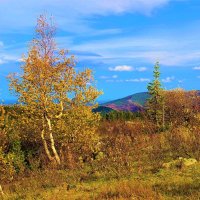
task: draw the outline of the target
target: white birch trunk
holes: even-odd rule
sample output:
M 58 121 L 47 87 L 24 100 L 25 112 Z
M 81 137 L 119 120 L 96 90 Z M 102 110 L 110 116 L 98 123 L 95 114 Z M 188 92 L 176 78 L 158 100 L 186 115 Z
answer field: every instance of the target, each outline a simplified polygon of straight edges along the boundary
M 55 147 L 54 136 L 53 138 L 52 129 L 51 121 L 46 115 L 47 124 L 48 122 L 49 131 L 49 135 L 51 144 L 51 148 L 55 157 L 56 160 L 59 165 L 61 164 L 60 158 Z
M 4 194 L 1 184 L 0 186 L 0 195 L 3 196 L 4 196 Z

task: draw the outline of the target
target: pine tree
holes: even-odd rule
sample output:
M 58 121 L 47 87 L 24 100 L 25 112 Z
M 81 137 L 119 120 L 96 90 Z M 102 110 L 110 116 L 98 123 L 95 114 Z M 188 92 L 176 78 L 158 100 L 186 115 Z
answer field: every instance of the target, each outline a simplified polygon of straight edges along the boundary
M 158 129 L 162 128 L 160 127 L 164 128 L 165 124 L 164 113 L 164 102 L 163 89 L 161 85 L 160 78 L 160 69 L 159 62 L 157 62 L 154 67 L 153 76 L 154 77 L 153 81 L 148 84 L 147 88 L 150 95 L 150 97 L 147 102 L 147 112 L 149 115 L 150 119 L 154 121 L 155 122 Z

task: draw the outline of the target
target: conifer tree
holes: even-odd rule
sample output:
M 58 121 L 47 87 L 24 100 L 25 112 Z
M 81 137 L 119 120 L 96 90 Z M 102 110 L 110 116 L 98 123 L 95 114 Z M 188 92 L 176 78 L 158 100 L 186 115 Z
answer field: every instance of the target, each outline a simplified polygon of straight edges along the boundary
M 150 97 L 147 102 L 147 112 L 150 118 L 150 119 L 154 121 L 158 129 L 162 128 L 160 127 L 164 128 L 165 124 L 164 113 L 164 100 L 163 89 L 161 85 L 160 78 L 160 69 L 159 62 L 156 62 L 155 67 L 154 65 L 153 77 L 154 77 L 153 81 L 149 83 L 147 87 Z

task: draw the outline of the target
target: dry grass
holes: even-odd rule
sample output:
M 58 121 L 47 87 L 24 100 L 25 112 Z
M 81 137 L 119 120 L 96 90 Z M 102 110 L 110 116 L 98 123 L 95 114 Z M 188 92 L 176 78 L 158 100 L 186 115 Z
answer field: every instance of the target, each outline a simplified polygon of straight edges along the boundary
M 102 187 L 100 192 L 98 196 L 94 199 L 99 200 L 122 200 L 122 199 L 126 200 L 130 199 L 141 200 L 159 200 L 163 199 L 160 194 L 159 194 L 152 190 L 152 187 L 145 185 L 141 184 L 140 182 L 132 181 L 120 181 L 115 183 L 111 185 L 106 185 Z
M 19 180 L 7 185 L 3 185 L 5 196 L 4 200 L 77 200 L 127 200 L 131 199 L 140 200 L 192 200 L 196 200 L 200 199 L 200 164 L 195 165 L 195 166 L 181 170 L 161 170 L 160 172 L 152 174 L 150 173 L 138 175 L 131 174 L 131 178 L 111 179 L 104 179 L 100 177 L 95 180 L 93 178 L 82 181 L 80 181 L 81 172 L 73 171 L 49 171 L 38 173 L 26 178 Z

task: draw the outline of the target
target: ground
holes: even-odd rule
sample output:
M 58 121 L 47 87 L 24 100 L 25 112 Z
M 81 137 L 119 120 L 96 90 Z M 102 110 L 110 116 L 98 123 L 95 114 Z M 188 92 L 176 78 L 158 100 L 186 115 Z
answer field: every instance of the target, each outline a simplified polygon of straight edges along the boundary
M 118 177 L 114 177 L 108 174 L 107 177 L 98 172 L 94 172 L 91 176 L 91 173 L 76 171 L 52 170 L 34 173 L 35 174 L 30 174 L 23 178 L 13 183 L 3 185 L 5 195 L 4 200 L 30 200 L 34 199 L 39 200 L 90 200 L 117 199 L 115 200 L 124 199 L 145 199 L 149 200 L 153 199 L 180 200 L 188 200 L 186 199 L 196 200 L 200 199 L 200 164 L 195 164 L 195 165 L 181 169 L 161 169 L 155 172 L 147 172 L 139 173 L 134 171 L 129 175 Z

